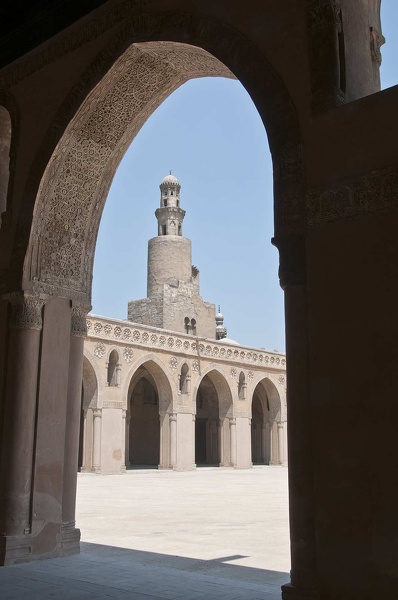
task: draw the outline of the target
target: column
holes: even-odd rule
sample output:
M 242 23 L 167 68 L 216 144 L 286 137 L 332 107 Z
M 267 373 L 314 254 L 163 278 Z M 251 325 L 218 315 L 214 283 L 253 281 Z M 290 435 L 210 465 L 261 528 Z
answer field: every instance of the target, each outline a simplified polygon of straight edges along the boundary
M 195 454 L 196 454 L 195 450 L 196 450 L 195 446 L 196 428 L 196 415 L 192 413 L 192 447 L 193 469 L 196 469 L 196 458 Z
M 229 418 L 230 432 L 230 466 L 235 467 L 236 467 L 237 462 L 237 458 L 236 435 L 236 420 L 235 418 Z
M 177 460 L 176 454 L 177 446 L 177 414 L 173 413 L 169 415 L 170 429 L 170 467 L 175 469 Z
M 206 464 L 210 464 L 211 462 L 211 436 L 210 425 L 210 421 L 208 418 L 206 421 Z
M 130 467 L 129 451 L 130 431 L 130 424 L 131 416 L 129 411 L 126 411 L 125 426 L 125 463 L 126 469 Z M 161 451 L 161 439 L 162 431 L 161 422 L 160 424 L 160 453 Z
M 80 531 L 75 528 L 75 514 L 79 444 L 81 409 L 83 351 L 84 339 L 86 335 L 86 316 L 88 311 L 88 307 L 72 306 L 71 317 L 71 331 L 69 355 L 69 368 L 65 431 L 64 459 L 62 505 L 62 520 L 61 533 L 63 553 L 68 554 L 79 552 Z
M 189 394 L 191 393 L 191 375 L 187 374 L 189 375 L 186 375 L 186 393 Z
M 287 466 L 288 464 L 288 448 L 287 429 L 287 423 L 285 420 L 284 425 L 284 463 L 283 461 L 284 466 Z
M 87 440 L 87 410 L 84 410 L 83 417 L 83 430 L 82 451 L 82 461 L 81 472 L 85 472 L 87 468 L 86 462 Z
M 266 425 L 264 422 L 261 427 L 261 461 L 263 464 L 267 464 L 267 460 L 266 439 Z
M 121 472 L 124 473 L 126 472 L 126 426 L 127 418 L 126 420 L 127 412 L 124 408 L 122 411 L 122 445 L 121 443 L 122 449 L 122 457 Z
M 270 435 L 269 440 L 270 440 L 269 445 L 269 455 L 270 453 L 269 464 L 271 465 L 275 464 L 275 453 L 274 449 L 275 443 L 275 439 L 274 422 L 269 423 L 269 431 Z
M 265 461 L 268 466 L 271 462 L 271 431 L 270 422 L 267 421 L 265 424 Z
M 115 380 L 116 386 L 120 386 L 121 378 L 121 364 L 119 363 L 117 363 L 116 368 L 116 378 Z
M 93 410 L 93 471 L 96 473 L 100 473 L 101 463 L 101 425 L 102 409 L 98 408 Z
M 278 429 L 278 462 L 279 464 L 283 464 L 284 456 L 283 449 L 284 451 L 284 432 L 283 423 L 279 421 L 277 425 Z
M 8 354 L 4 401 L 2 446 L 0 472 L 1 483 L 0 492 L 0 533 L 0 564 L 10 564 L 7 539 L 11 536 L 20 536 L 20 540 L 15 539 L 14 544 L 15 551 L 20 558 L 29 552 L 29 543 L 24 537 L 31 533 L 31 513 L 30 508 L 32 489 L 32 475 L 34 458 L 35 426 L 42 318 L 42 311 L 45 301 L 44 297 L 17 291 L 4 297 L 11 303 L 11 314 L 9 324 Z
M 306 241 L 304 236 L 298 234 L 282 236 L 273 239 L 273 243 L 278 247 L 280 254 L 280 278 L 285 297 L 286 349 L 287 363 L 287 395 L 289 451 L 289 504 L 291 551 L 291 583 L 282 587 L 282 596 L 284 600 L 300 600 L 304 598 L 318 599 L 317 582 L 315 528 L 314 489 L 313 456 L 311 422 L 311 414 L 308 319 L 306 280 Z
M 219 418 L 218 423 L 218 442 L 219 452 L 220 462 L 219 464 L 221 467 L 224 466 L 224 458 L 223 437 L 223 420 Z

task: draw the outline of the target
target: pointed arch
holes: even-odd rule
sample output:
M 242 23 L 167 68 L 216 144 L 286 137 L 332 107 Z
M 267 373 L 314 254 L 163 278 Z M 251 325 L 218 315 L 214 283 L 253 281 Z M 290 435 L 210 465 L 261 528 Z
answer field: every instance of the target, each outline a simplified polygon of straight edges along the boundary
M 43 291 L 67 294 L 71 287 L 89 299 L 91 292 L 91 280 L 95 243 L 102 211 L 113 175 L 125 151 L 146 119 L 165 98 L 184 82 L 192 78 L 207 76 L 235 77 L 241 80 L 254 102 L 266 127 L 274 164 L 276 224 L 277 233 L 283 232 L 285 226 L 299 228 L 304 218 L 304 206 L 296 202 L 304 183 L 300 131 L 294 106 L 280 77 L 266 57 L 246 38 L 217 19 L 203 16 L 185 15 L 183 19 L 177 13 L 159 16 L 152 15 L 146 24 L 146 15 L 142 14 L 140 40 L 136 39 L 127 26 L 95 60 L 86 72 L 84 80 L 60 109 L 36 159 L 27 185 L 29 192 L 20 217 L 25 224 L 33 218 L 30 239 L 19 240 L 27 249 L 23 278 L 27 281 L 35 278 Z M 70 209 L 58 215 L 57 208 L 64 189 L 75 190 L 67 195 Z M 75 176 L 82 170 L 90 170 L 90 182 L 85 179 L 84 191 Z M 287 187 L 290 193 L 282 197 L 295 198 L 289 206 L 285 202 L 282 211 L 277 198 Z M 74 164 L 81 147 L 83 156 L 89 157 L 87 163 Z M 65 231 L 73 232 L 73 241 L 65 239 Z M 289 178 L 281 186 L 287 165 Z M 67 255 L 68 277 L 63 267 Z M 100 145 L 101 153 L 95 152 Z
M 165 364 L 155 355 L 151 353 L 143 356 L 132 365 L 124 379 L 122 390 L 122 401 L 126 408 L 128 407 L 128 398 L 131 387 L 140 378 L 138 372 L 139 368 L 143 366 L 150 374 L 156 383 L 157 390 L 159 397 L 159 412 L 162 414 L 172 410 L 175 399 L 173 392 L 173 387 L 167 375 L 167 370 Z
M 196 382 L 193 391 L 193 402 L 196 402 L 197 393 L 201 383 L 207 375 L 216 390 L 219 397 L 220 413 L 220 418 L 233 417 L 233 404 L 234 390 L 224 371 L 217 365 L 211 364 L 201 372 L 200 378 Z
M 251 432 L 252 462 L 263 464 L 284 464 L 284 454 L 285 438 L 284 424 L 281 419 L 282 411 L 281 399 L 279 393 L 275 384 L 267 377 L 262 376 L 258 378 L 253 387 L 250 401 L 251 413 Z

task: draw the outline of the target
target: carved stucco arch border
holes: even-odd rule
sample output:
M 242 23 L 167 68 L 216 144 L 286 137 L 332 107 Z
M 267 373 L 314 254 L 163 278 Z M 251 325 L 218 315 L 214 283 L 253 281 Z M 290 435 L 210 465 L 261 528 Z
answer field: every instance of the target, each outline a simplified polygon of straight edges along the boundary
M 132 379 L 139 368 L 144 365 L 153 378 L 156 384 L 159 397 L 159 413 L 162 414 L 173 411 L 173 407 L 177 402 L 175 386 L 174 387 L 167 374 L 167 367 L 155 354 L 151 353 L 141 357 L 131 366 L 123 379 L 121 398 L 124 408 L 128 409 L 128 395 Z M 151 370 L 151 363 L 155 364 L 157 368 Z M 165 400 L 163 400 L 162 392 L 164 392 Z
M 227 375 L 219 365 L 211 364 L 200 372 L 193 387 L 192 398 L 192 413 L 196 415 L 196 400 L 198 391 L 201 383 L 206 376 L 208 375 L 216 391 L 218 397 L 220 418 L 229 417 L 234 417 L 234 401 L 237 397 L 237 391 L 233 390 L 231 383 L 228 379 Z
M 133 13 L 126 4 L 126 16 L 114 31 L 112 41 L 85 72 L 76 88 L 71 91 L 49 129 L 31 170 L 25 193 L 24 209 L 20 214 L 13 257 L 12 272 L 21 274 L 24 263 L 23 288 L 37 289 L 88 303 L 91 292 L 92 259 L 101 211 L 116 167 L 131 139 L 113 151 L 113 165 L 104 159 L 101 169 L 100 185 L 93 196 L 89 222 L 93 224 L 89 243 L 70 234 L 62 216 L 71 206 L 58 200 L 51 204 L 51 189 L 64 178 L 64 189 L 82 188 L 83 182 L 65 183 L 65 171 L 53 158 L 64 157 L 68 146 L 77 135 L 66 135 L 77 121 L 77 116 L 85 113 L 86 121 L 90 119 L 90 104 L 96 91 L 115 66 L 120 67 L 120 56 L 135 43 L 163 40 L 186 44 L 209 53 L 226 65 L 243 84 L 251 96 L 266 127 L 274 164 L 275 224 L 276 233 L 282 236 L 301 233 L 304 226 L 304 179 L 300 131 L 294 106 L 281 79 L 264 55 L 242 33 L 213 18 L 185 13 Z M 70 222 L 79 223 L 85 203 L 77 203 L 70 216 Z M 163 88 L 163 97 L 157 97 L 158 104 L 182 82 L 180 73 L 179 81 Z M 34 206 L 35 210 L 34 224 L 30 227 Z M 142 122 L 154 111 L 153 105 Z M 96 179 L 95 174 L 89 173 L 87 179 Z M 45 211 L 51 218 L 42 218 Z
M 284 412 L 284 402 L 282 402 L 282 398 L 279 390 L 276 383 L 272 379 L 269 375 L 265 375 L 263 374 L 256 378 L 253 382 L 251 389 L 249 401 L 249 411 L 251 415 L 252 409 L 252 405 L 255 391 L 258 385 L 261 384 L 265 390 L 266 393 L 270 401 L 273 405 L 271 408 L 270 412 L 272 416 L 271 420 L 275 420 L 279 416 L 279 420 L 283 421 L 286 420 L 286 416 Z M 276 404 L 278 405 L 278 409 L 276 411 Z

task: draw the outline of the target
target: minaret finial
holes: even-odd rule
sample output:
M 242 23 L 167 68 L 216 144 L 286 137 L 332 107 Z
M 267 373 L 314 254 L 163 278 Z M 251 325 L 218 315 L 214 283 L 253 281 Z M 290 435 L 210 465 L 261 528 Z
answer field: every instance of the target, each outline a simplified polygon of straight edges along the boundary
M 220 313 L 221 313 L 220 306 L 219 304 L 218 311 Z
M 169 172 L 170 176 L 172 173 L 172 171 L 170 169 Z

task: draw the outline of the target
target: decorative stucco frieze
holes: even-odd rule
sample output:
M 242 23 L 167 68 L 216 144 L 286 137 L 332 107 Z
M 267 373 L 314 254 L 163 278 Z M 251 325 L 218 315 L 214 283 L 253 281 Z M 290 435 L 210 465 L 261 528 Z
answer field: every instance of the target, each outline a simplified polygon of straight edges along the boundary
M 327 187 L 321 186 L 309 190 L 307 197 L 307 224 L 312 227 L 328 223 L 354 218 L 388 208 L 398 207 L 398 169 L 394 167 L 389 167 L 384 169 L 371 171 L 358 178 L 348 178 L 334 183 Z
M 125 347 L 123 351 L 123 357 L 125 361 L 129 363 L 132 362 L 134 354 L 133 348 Z
M 89 316 L 87 323 L 88 338 L 123 343 L 125 349 L 134 347 L 161 350 L 167 353 L 173 347 L 173 352 L 182 356 L 195 357 L 192 363 L 192 370 L 196 372 L 200 370 L 198 357 L 209 358 L 222 361 L 231 361 L 243 364 L 274 369 L 286 369 L 286 359 L 284 355 L 249 348 L 235 345 L 231 346 L 224 343 L 198 338 L 192 343 L 192 337 L 174 333 L 161 330 L 156 334 L 153 327 L 133 325 L 126 328 L 127 323 L 122 321 L 110 320 L 101 317 Z M 105 345 L 99 340 L 94 349 L 94 354 L 101 359 L 105 354 Z M 169 365 L 171 369 L 177 369 L 178 359 L 174 355 L 170 360 Z M 134 332 L 135 335 L 127 335 L 128 331 Z

